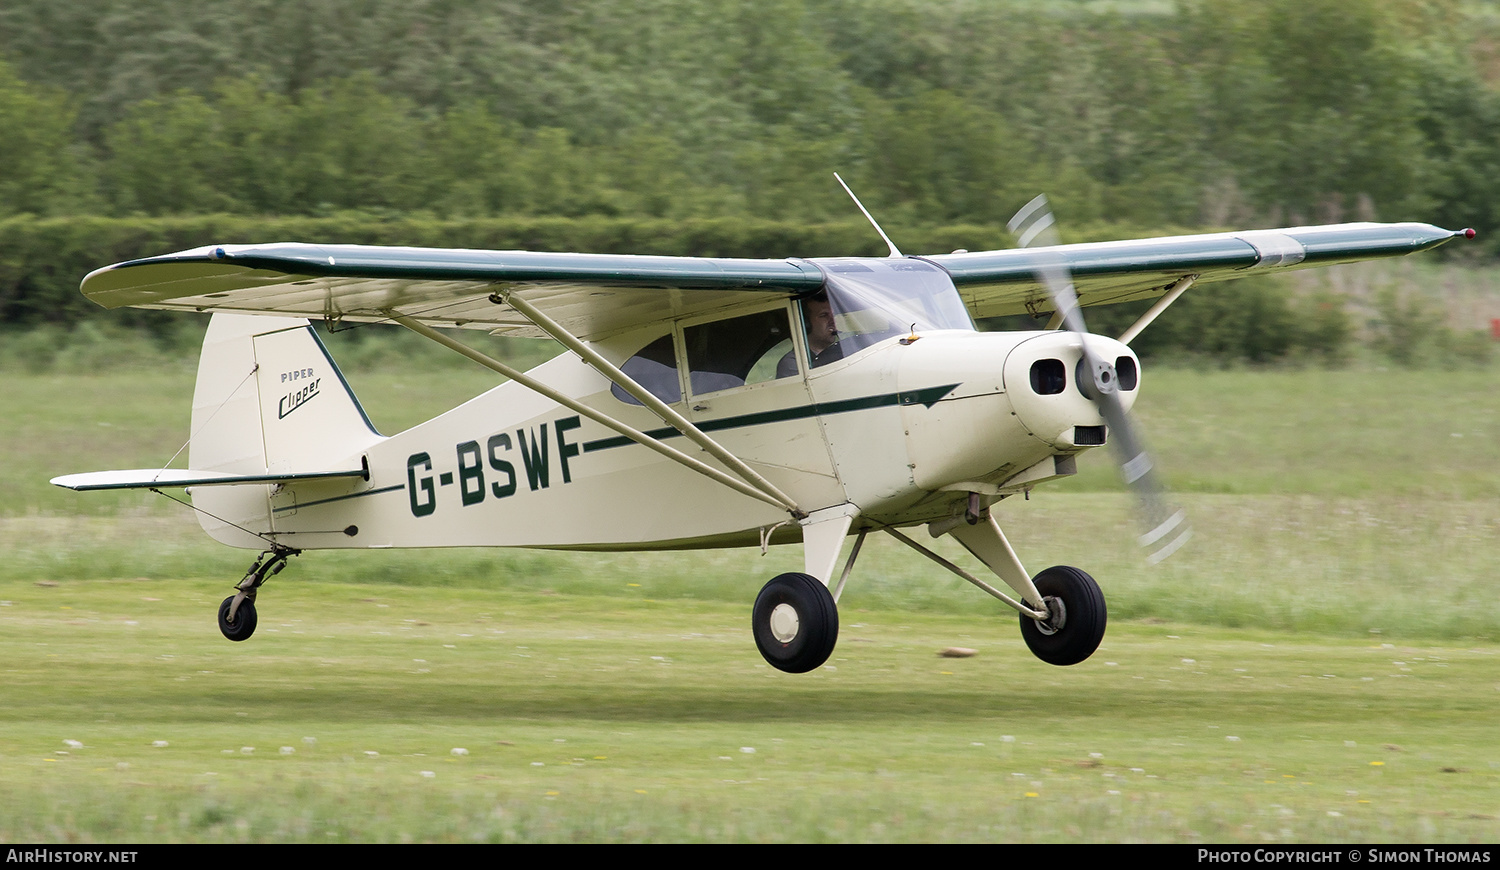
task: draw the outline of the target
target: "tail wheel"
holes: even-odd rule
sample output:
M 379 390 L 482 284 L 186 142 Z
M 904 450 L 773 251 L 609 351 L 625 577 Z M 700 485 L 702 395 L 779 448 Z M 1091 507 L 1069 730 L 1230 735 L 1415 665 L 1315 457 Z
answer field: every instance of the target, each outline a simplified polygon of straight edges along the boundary
M 831 654 L 837 641 L 838 619 L 836 605 L 827 587 L 809 574 L 787 573 L 775 577 L 764 586 L 755 603 L 752 622 L 756 644 L 766 661 L 780 670 L 791 673 L 804 673 L 821 666 Z
M 1051 664 L 1062 666 L 1077 664 L 1089 658 L 1100 644 L 1104 635 L 1107 617 L 1104 595 L 1092 577 L 1079 569 L 1067 566 L 1059 566 L 1045 569 L 1033 579 L 1049 611 L 1048 620 L 1037 620 L 1025 615 L 1020 617 L 1022 635 L 1029 648 L 1040 659 Z
M 248 598 L 242 601 L 235 613 L 234 622 L 230 621 L 229 617 L 235 596 L 230 596 L 222 602 L 218 615 L 218 623 L 222 634 L 231 641 L 244 641 L 251 637 L 257 625 L 257 615 L 252 600 Z

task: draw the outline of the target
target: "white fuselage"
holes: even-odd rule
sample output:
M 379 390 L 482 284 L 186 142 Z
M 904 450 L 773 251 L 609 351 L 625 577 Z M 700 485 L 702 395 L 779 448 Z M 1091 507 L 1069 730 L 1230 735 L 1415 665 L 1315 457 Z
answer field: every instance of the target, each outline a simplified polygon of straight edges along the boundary
M 806 374 L 686 397 L 673 406 L 809 511 L 849 504 L 859 509 L 855 528 L 933 521 L 961 512 L 972 491 L 992 500 L 1054 474 L 1037 467 L 1102 442 L 1102 420 L 1075 382 L 1082 339 L 1071 332 L 921 332 L 915 341 L 889 338 Z M 636 549 L 740 546 L 758 543 L 762 530 L 787 520 L 786 512 L 729 489 L 515 383 L 506 383 L 424 424 L 366 446 L 346 463 L 367 464 L 369 477 L 194 491 L 194 498 L 255 528 L 257 519 L 286 544 L 301 549 L 478 546 L 514 546 L 577 549 Z M 718 463 L 642 407 L 619 400 L 605 377 L 569 353 L 533 370 L 538 381 L 718 467 Z M 651 337 L 634 334 L 598 344 L 596 349 L 618 365 Z M 1088 337 L 1096 354 L 1138 366 L 1128 348 L 1109 338 Z M 225 543 L 260 547 L 264 542 L 219 525 L 208 530 Z M 796 541 L 801 533 L 794 522 L 779 529 L 773 541 Z M 1134 378 L 1124 400 L 1134 401 Z

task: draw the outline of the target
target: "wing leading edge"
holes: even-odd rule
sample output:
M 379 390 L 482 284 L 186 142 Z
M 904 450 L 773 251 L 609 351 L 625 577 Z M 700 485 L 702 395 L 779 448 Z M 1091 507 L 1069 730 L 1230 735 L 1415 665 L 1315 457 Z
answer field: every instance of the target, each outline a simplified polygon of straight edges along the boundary
M 430 326 L 480 328 L 511 335 L 542 336 L 529 321 L 503 300 L 505 295 L 518 294 L 586 341 L 648 324 L 777 295 L 814 291 L 824 283 L 821 271 L 806 261 L 666 257 L 279 243 L 269 245 L 208 247 L 113 265 L 93 272 L 83 280 L 82 293 L 108 309 L 127 306 L 178 310 L 284 314 L 318 319 L 380 321 L 398 313 Z
M 582 340 L 590 341 L 662 321 L 818 290 L 825 282 L 820 260 L 699 258 L 279 243 L 266 245 L 208 247 L 118 264 L 91 273 L 83 280 L 82 293 L 102 306 L 281 314 L 328 320 L 381 321 L 396 313 L 434 327 L 482 328 L 506 335 L 539 336 L 541 332 L 506 300 L 514 293 Z M 1035 277 L 1040 263 L 1060 260 L 1073 275 L 1081 304 L 1088 306 L 1155 298 L 1183 276 L 1197 275 L 1199 284 L 1266 272 L 1404 255 L 1428 249 L 1474 231 L 1450 231 L 1423 223 L 1353 224 L 1183 236 L 920 257 L 948 271 L 974 317 L 1051 311 L 1051 301 Z
M 1181 278 L 1195 274 L 1199 284 L 1271 272 L 1399 256 L 1430 249 L 1458 237 L 1473 238 L 1474 230 L 1449 231 L 1426 223 L 1353 223 L 1336 225 L 1195 235 L 971 253 L 966 252 L 924 257 L 948 271 L 974 317 L 1050 312 L 1054 309 L 1047 289 L 1036 278 L 1041 266 L 1059 261 L 1071 274 L 1082 306 L 1104 305 L 1158 297 Z

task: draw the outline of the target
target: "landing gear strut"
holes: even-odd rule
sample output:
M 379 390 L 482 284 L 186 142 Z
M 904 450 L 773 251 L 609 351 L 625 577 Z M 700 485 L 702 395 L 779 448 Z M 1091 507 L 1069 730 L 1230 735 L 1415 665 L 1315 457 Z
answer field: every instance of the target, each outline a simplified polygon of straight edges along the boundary
M 1019 612 L 1022 636 L 1031 651 L 1042 661 L 1059 666 L 1075 665 L 1088 659 L 1102 642 L 1106 625 L 1106 608 L 1103 594 L 1091 576 L 1075 567 L 1063 566 L 1051 567 L 1031 578 L 1024 569 L 992 514 L 983 523 L 943 522 L 928 526 L 933 537 L 950 534 L 1021 596 L 1018 601 L 895 530 L 887 528 L 888 533 Z
M 227 598 L 221 603 L 218 613 L 218 623 L 221 633 L 229 640 L 238 642 L 246 640 L 252 636 L 257 625 L 257 615 L 253 602 L 258 588 L 268 579 L 282 570 L 290 556 L 298 555 L 301 551 L 288 547 L 275 546 L 261 554 L 236 586 L 237 593 Z

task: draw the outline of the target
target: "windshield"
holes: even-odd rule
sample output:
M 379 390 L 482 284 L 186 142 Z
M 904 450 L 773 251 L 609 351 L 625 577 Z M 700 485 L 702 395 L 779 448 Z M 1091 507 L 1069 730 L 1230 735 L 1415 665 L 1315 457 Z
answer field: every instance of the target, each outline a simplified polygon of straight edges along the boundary
M 825 297 L 832 315 L 839 358 L 888 338 L 908 334 L 914 330 L 955 329 L 974 330 L 967 310 L 947 273 L 934 265 L 919 260 L 893 259 L 848 259 L 815 261 L 825 271 L 825 289 L 804 303 L 804 319 L 810 330 L 817 328 L 816 319 L 807 314 L 822 312 L 820 304 Z M 816 335 L 809 333 L 809 346 L 817 353 Z M 817 312 L 807 311 L 810 304 L 817 308 Z M 823 360 L 814 358 L 815 366 Z

